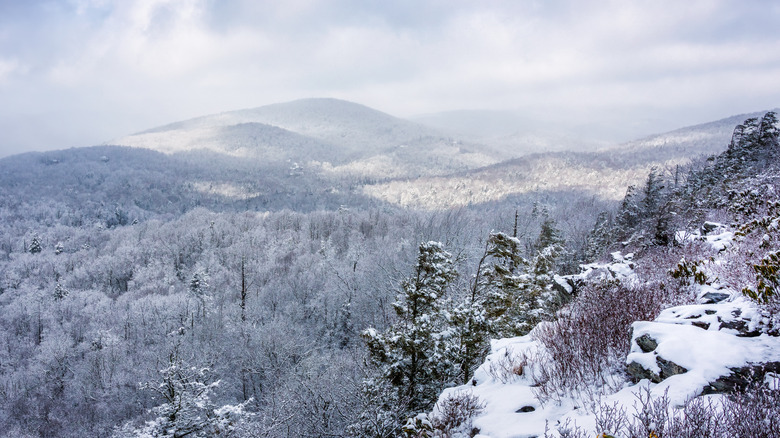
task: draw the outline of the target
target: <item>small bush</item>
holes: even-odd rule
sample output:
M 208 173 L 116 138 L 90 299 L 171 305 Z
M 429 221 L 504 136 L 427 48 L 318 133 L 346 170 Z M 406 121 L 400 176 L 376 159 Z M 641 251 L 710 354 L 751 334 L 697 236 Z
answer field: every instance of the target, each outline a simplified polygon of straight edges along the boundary
M 478 431 L 472 427 L 471 421 L 484 410 L 484 405 L 475 394 L 464 391 L 457 391 L 436 404 L 434 414 L 430 416 L 422 413 L 408 419 L 401 429 L 404 437 L 409 438 L 446 438 L 468 436 L 474 436 Z
M 721 436 L 738 437 L 765 438 L 775 438 L 780 437 L 780 388 L 772 388 L 762 385 L 729 397 L 725 403 L 723 415 L 724 419 L 722 427 L 725 433 Z
M 476 395 L 463 391 L 458 391 L 437 403 L 437 415 L 433 416 L 432 420 L 433 428 L 442 434 L 435 436 L 450 437 L 454 432 L 465 429 L 471 431 L 471 420 L 483 411 L 485 406 Z
M 640 320 L 652 320 L 669 300 L 668 290 L 661 286 L 628 287 L 618 282 L 606 282 L 585 287 L 576 301 L 558 314 L 557 320 L 538 326 L 533 334 L 543 347 L 534 362 L 545 363 L 544 367 L 534 367 L 535 393 L 541 402 L 558 401 L 571 396 L 590 402 L 594 408 L 600 396 L 618 390 L 625 381 L 623 372 L 624 360 L 630 346 L 630 329 L 632 322 Z
M 525 369 L 529 361 L 528 357 L 524 353 L 518 354 L 513 354 L 507 350 L 504 355 L 497 360 L 494 360 L 489 363 L 488 372 L 493 378 L 505 384 L 513 381 L 523 375 Z
M 780 390 L 763 385 L 751 388 L 742 393 L 731 395 L 715 402 L 710 399 L 699 397 L 689 400 L 680 408 L 672 407 L 666 394 L 660 397 L 651 397 L 650 390 L 646 388 L 637 393 L 633 412 L 629 412 L 617 405 L 599 405 L 596 411 L 596 429 L 590 433 L 568 420 L 556 428 L 560 438 L 590 438 L 594 436 L 612 436 L 616 438 L 733 438 L 737 437 L 754 438 L 780 438 Z M 546 430 L 545 438 L 554 436 Z

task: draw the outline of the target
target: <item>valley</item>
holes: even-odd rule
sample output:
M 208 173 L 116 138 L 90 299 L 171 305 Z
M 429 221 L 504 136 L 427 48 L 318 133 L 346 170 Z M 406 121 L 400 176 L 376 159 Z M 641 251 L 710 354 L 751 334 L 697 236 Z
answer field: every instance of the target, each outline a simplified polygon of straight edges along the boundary
M 688 386 L 674 394 L 679 405 L 711 382 L 669 378 L 639 385 L 625 371 L 628 351 L 652 378 L 654 369 L 630 332 L 635 321 L 662 344 L 675 336 L 659 326 L 685 306 L 703 305 L 703 292 L 720 291 L 744 313 L 766 322 L 755 328 L 756 344 L 775 345 L 778 230 L 777 121 L 764 112 L 740 115 L 616 145 L 519 127 L 479 131 L 485 114 L 467 123 L 468 113 L 447 113 L 406 120 L 351 102 L 334 99 L 305 99 L 181 121 L 87 147 L 25 153 L 0 159 L 0 428 L 12 436 L 148 437 L 175 431 L 188 436 L 276 437 L 517 436 L 515 420 L 533 408 L 541 419 L 520 434 L 565 437 L 564 419 L 599 429 L 598 396 L 628 405 L 641 388 Z M 443 409 L 451 400 L 475 403 L 467 418 L 447 423 Z M 509 406 L 492 391 L 518 391 L 525 406 Z M 723 247 L 709 247 L 705 225 L 729 237 Z M 682 364 L 686 359 L 659 346 L 656 353 Z M 750 346 L 754 358 L 766 351 Z M 715 400 L 734 400 L 718 391 Z M 777 411 L 760 411 L 771 421 Z M 746 366 L 739 357 L 727 365 Z

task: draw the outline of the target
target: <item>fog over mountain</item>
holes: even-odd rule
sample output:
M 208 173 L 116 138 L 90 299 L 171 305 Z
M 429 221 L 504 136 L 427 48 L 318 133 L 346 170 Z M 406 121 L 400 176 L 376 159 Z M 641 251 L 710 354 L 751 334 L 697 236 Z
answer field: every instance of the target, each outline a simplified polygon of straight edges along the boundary
M 525 123 L 514 114 L 498 112 L 455 112 L 407 121 L 358 104 L 336 99 L 306 99 L 251 109 L 228 112 L 174 123 L 111 141 L 111 144 L 147 148 L 170 154 L 201 150 L 286 167 L 294 172 L 328 180 L 364 179 L 352 189 L 382 201 L 407 207 L 438 209 L 497 201 L 508 196 L 533 192 L 579 190 L 613 200 L 623 196 L 626 185 L 639 183 L 652 167 L 671 169 L 699 156 L 717 153 L 724 149 L 738 120 L 763 113 L 743 115 L 656 135 L 619 145 L 585 140 L 537 131 L 532 121 Z

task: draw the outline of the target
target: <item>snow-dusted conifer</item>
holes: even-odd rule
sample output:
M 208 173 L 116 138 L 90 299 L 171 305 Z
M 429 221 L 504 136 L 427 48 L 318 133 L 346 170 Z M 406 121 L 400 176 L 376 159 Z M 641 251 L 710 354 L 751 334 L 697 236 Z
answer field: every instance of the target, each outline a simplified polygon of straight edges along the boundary
M 614 243 L 612 230 L 613 224 L 610 213 L 605 211 L 600 213 L 597 218 L 594 227 L 587 237 L 584 253 L 584 258 L 586 262 L 594 261 L 608 249 L 610 245 Z
M 39 237 L 36 233 L 32 238 L 32 239 L 29 246 L 28 251 L 33 254 L 40 253 L 42 250 L 42 245 Z
M 383 377 L 397 389 L 399 400 L 408 401 L 408 413 L 428 411 L 435 401 L 438 393 L 448 381 L 452 379 L 454 366 L 449 359 L 446 320 L 444 309 L 444 297 L 451 282 L 457 275 L 450 256 L 437 241 L 420 244 L 414 275 L 403 281 L 397 300 L 393 305 L 397 316 L 395 324 L 382 334 L 371 328 L 363 332 L 372 360 L 380 367 Z
M 520 256 L 520 240 L 502 233 L 494 233 L 489 236 L 486 253 L 490 261 L 483 278 L 477 280 L 485 290 L 483 305 L 489 324 L 490 335 L 496 338 L 507 337 L 522 334 L 528 330 L 523 330 L 523 314 L 530 309 L 524 289 L 527 277 L 528 262 Z
M 55 286 L 54 293 L 53 291 L 53 296 L 56 302 L 57 301 L 61 300 L 64 298 L 69 294 L 69 291 L 63 287 L 59 281 L 58 281 Z
M 627 188 L 626 194 L 620 206 L 616 219 L 616 230 L 621 237 L 630 237 L 639 223 L 640 221 L 640 202 L 636 186 L 632 185 Z
M 458 368 L 458 382 L 465 383 L 471 379 L 474 369 L 480 364 L 489 350 L 490 329 L 491 325 L 486 315 L 483 297 L 480 296 L 473 290 L 465 299 L 454 306 L 449 313 L 450 337 L 451 342 L 449 352 L 452 359 Z

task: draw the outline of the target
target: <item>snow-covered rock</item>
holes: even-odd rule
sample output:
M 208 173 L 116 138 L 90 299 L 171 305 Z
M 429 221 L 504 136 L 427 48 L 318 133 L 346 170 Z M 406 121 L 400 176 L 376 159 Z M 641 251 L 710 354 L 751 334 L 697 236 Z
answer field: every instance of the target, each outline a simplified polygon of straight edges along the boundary
M 745 387 L 752 382 L 762 381 L 768 372 L 776 372 L 780 367 L 780 337 L 770 336 L 769 320 L 759 312 L 754 303 L 740 297 L 731 302 L 682 306 L 666 309 L 653 321 L 638 321 L 633 324 L 631 350 L 626 359 L 627 370 L 637 381 L 645 379 L 676 389 L 677 402 L 702 394 L 726 392 Z
M 714 249 L 718 251 L 722 251 L 733 245 L 735 234 L 726 225 L 714 222 L 706 221 L 698 230 L 692 231 L 677 231 L 675 234 L 675 241 L 680 244 L 693 241 L 702 241 L 707 243 Z

